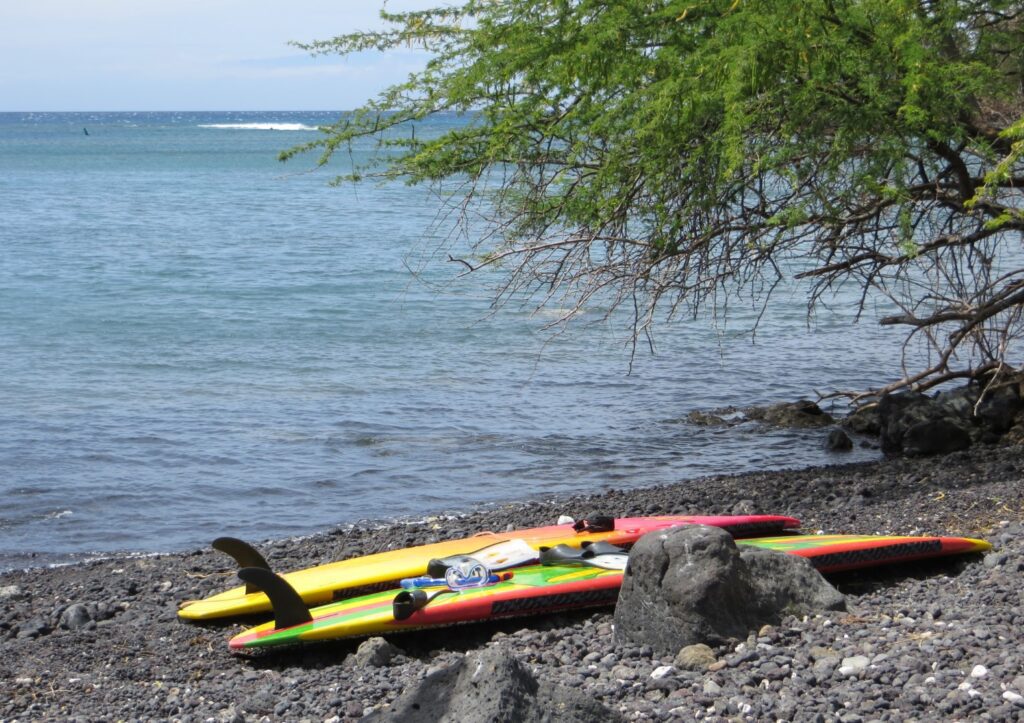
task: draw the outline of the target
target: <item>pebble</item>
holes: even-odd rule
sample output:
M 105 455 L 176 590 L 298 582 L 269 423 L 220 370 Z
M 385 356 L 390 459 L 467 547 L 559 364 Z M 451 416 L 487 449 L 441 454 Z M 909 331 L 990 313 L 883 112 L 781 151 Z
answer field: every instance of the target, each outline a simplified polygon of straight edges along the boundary
M 713 650 L 707 645 L 702 643 L 687 646 L 681 649 L 674 658 L 674 664 L 683 670 L 692 671 L 703 671 L 708 669 L 712 665 L 716 663 L 716 657 Z
M 617 680 L 629 681 L 637 679 L 639 675 L 635 668 L 628 665 L 620 664 L 612 668 L 611 673 L 611 677 Z
M 60 615 L 60 626 L 65 629 L 72 630 L 77 630 L 84 627 L 94 621 L 86 605 L 78 603 L 70 606 Z
M 361 643 L 352 659 L 352 665 L 359 667 L 378 667 L 387 666 L 401 651 L 396 647 L 380 636 L 370 638 Z
M 870 660 L 868 657 L 861 655 L 844 658 L 837 670 L 838 675 L 845 677 L 858 675 L 868 667 Z
M 500 506 L 456 518 L 437 518 L 438 529 L 454 524 L 466 533 L 552 523 L 560 512 L 580 518 L 597 511 L 628 514 L 720 512 L 706 500 L 724 500 L 723 509 L 747 499 L 753 511 L 788 512 L 805 519 L 807 530 L 908 534 L 967 533 L 994 539 L 997 552 L 945 565 L 921 564 L 905 575 L 896 570 L 843 576 L 850 612 L 788 617 L 754 630 L 738 644 L 693 646 L 663 658 L 641 648 L 616 645 L 609 610 L 389 637 L 381 642 L 347 641 L 262 655 L 232 655 L 225 644 L 244 624 L 192 625 L 177 621 L 173 605 L 180 599 L 210 595 L 229 582 L 223 561 L 209 550 L 154 558 L 122 557 L 87 565 L 0 574 L 0 691 L 0 720 L 60 720 L 72 709 L 80 719 L 216 721 L 343 721 L 382 711 L 406 688 L 486 645 L 507 646 L 538 680 L 572 688 L 622 714 L 625 720 L 845 721 L 932 720 L 1015 720 L 1024 718 L 1024 652 L 1017 643 L 1024 618 L 1018 584 L 1024 564 L 1024 529 L 1014 517 L 1019 515 L 1021 451 L 990 447 L 962 457 L 885 461 L 877 465 L 750 474 L 640 491 L 612 491 L 588 498 Z M 321 561 L 426 542 L 440 532 L 418 522 L 393 526 L 346 526 L 342 532 L 263 546 L 275 568 L 296 570 Z M 1007 524 L 989 536 L 987 500 L 1007 500 Z M 401 647 L 382 666 L 370 663 L 386 644 Z M 869 489 L 856 508 L 841 504 L 856 490 Z
M 7 600 L 25 597 L 24 593 L 18 585 L 5 585 L 0 587 L 0 599 Z

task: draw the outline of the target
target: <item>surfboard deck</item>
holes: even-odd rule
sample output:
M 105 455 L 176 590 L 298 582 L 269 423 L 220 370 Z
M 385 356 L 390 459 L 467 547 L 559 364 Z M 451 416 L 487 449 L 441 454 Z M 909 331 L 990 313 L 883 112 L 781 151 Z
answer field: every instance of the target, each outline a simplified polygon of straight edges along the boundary
M 617 598 L 623 572 L 589 567 L 536 565 L 512 570 L 512 578 L 486 587 L 447 592 L 440 588 L 425 588 L 426 594 L 443 593 L 404 620 L 396 620 L 393 609 L 396 591 L 388 590 L 311 609 L 312 621 L 275 631 L 273 622 L 248 630 L 230 640 L 229 646 L 234 649 L 258 648 L 352 637 L 387 634 L 518 616 L 547 614 L 565 610 L 613 605 Z
M 397 633 L 488 620 L 545 614 L 566 610 L 615 605 L 623 571 L 567 565 L 533 565 L 512 570 L 512 578 L 488 586 L 450 592 L 441 587 L 425 589 L 426 594 L 441 593 L 404 619 L 396 619 L 394 608 L 396 590 L 389 590 L 333 603 L 309 610 L 311 620 L 279 629 L 271 622 L 245 631 L 229 640 L 229 646 L 236 650 L 276 646 L 335 639 Z M 807 558 L 821 572 L 830 573 L 943 556 L 987 551 L 992 548 L 988 542 L 972 538 L 836 535 L 786 536 L 737 540 L 738 545 L 779 551 Z
M 395 587 L 400 579 L 422 574 L 426 563 L 430 559 L 470 553 L 500 541 L 520 539 L 536 549 L 563 544 L 578 546 L 587 541 L 606 541 L 614 545 L 628 546 L 646 533 L 686 524 L 702 524 L 723 528 L 735 536 L 755 536 L 780 533 L 799 526 L 799 521 L 791 517 L 775 515 L 714 515 L 710 516 L 673 515 L 663 516 L 617 518 L 614 529 L 606 532 L 577 532 L 571 523 L 480 535 L 362 556 L 286 573 L 282 576 L 308 606 L 320 605 L 382 587 Z M 181 602 L 178 614 L 182 619 L 203 620 L 268 612 L 272 609 L 269 599 L 261 592 L 249 592 L 241 585 L 204 599 Z
M 992 545 L 984 540 L 961 537 L 923 536 L 918 537 L 867 535 L 789 535 L 736 541 L 738 545 L 762 548 L 798 555 L 809 559 L 814 567 L 823 573 L 833 573 L 944 556 L 988 551 Z

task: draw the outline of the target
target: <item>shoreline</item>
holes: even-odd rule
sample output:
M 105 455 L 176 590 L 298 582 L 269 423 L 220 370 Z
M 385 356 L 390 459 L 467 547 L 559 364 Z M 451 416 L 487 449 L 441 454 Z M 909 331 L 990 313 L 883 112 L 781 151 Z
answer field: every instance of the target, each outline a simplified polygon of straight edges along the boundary
M 231 654 L 226 640 L 252 623 L 189 624 L 176 619 L 177 601 L 205 596 L 236 583 L 229 559 L 208 549 L 169 554 L 112 556 L 97 561 L 0 573 L 0 636 L 6 652 L 0 664 L 0 683 L 9 694 L 0 707 L 3 720 L 127 718 L 198 720 L 353 720 L 393 703 L 402 690 L 431 671 L 488 646 L 503 646 L 542 678 L 575 687 L 628 719 L 758 717 L 836 720 L 896 720 L 988 714 L 998 721 L 1024 712 L 1024 657 L 1015 644 L 1024 615 L 1019 583 L 1024 561 L 1024 450 L 1012 447 L 979 447 L 943 457 L 879 461 L 702 478 L 661 486 L 493 505 L 453 517 L 439 515 L 432 521 L 344 527 L 307 536 L 257 544 L 275 570 L 295 569 L 336 559 L 493 530 L 553 523 L 558 516 L 758 513 L 787 514 L 800 518 L 805 532 L 967 535 L 989 538 L 996 550 L 982 559 L 957 559 L 842 576 L 837 585 L 848 597 L 849 611 L 784 621 L 758 637 L 713 650 L 722 667 L 712 672 L 674 671 L 655 680 L 651 672 L 672 662 L 652 658 L 650 651 L 614 645 L 610 610 L 517 620 L 390 637 L 400 654 L 382 667 L 369 664 L 354 655 L 361 641 L 344 641 L 261 655 Z M 855 652 L 873 661 L 862 674 L 846 678 L 828 667 Z M 70 609 L 87 611 L 81 626 L 68 618 Z M 929 674 L 917 670 L 916 660 L 927 662 Z M 988 672 L 973 679 L 979 665 Z
M 555 518 L 537 524 L 548 524 L 559 515 L 557 507 L 561 500 L 581 500 L 589 498 L 599 498 L 608 491 L 639 495 L 648 490 L 697 484 L 704 480 L 718 480 L 764 474 L 780 474 L 804 470 L 855 467 L 877 463 L 884 460 L 876 445 L 872 451 L 876 457 L 847 459 L 842 453 L 833 453 L 831 462 L 790 467 L 774 467 L 750 471 L 701 473 L 673 482 L 663 482 L 637 487 L 617 487 L 613 481 L 603 484 L 598 492 L 588 493 L 583 491 L 531 492 L 520 501 L 483 500 L 470 502 L 469 512 L 451 507 L 439 507 L 431 512 L 415 516 L 405 515 L 392 518 L 379 517 L 340 522 L 281 537 L 245 537 L 246 541 L 255 544 L 272 544 L 284 541 L 301 541 L 328 535 L 343 534 L 355 529 L 368 527 L 373 530 L 410 527 L 439 520 L 455 521 L 488 514 L 496 510 L 506 510 L 508 514 L 514 514 L 514 508 L 550 504 L 556 508 Z M 39 556 L 39 561 L 26 564 L 6 562 L 0 555 L 0 576 L 13 572 L 80 565 L 99 561 L 137 556 L 171 556 L 188 554 L 204 548 L 193 543 L 160 550 L 132 549 L 98 550 L 83 552 L 28 552 L 10 553 L 11 558 L 24 562 Z M 860 440 L 872 439 L 863 435 L 857 435 Z M 237 535 L 231 530 L 220 534 Z

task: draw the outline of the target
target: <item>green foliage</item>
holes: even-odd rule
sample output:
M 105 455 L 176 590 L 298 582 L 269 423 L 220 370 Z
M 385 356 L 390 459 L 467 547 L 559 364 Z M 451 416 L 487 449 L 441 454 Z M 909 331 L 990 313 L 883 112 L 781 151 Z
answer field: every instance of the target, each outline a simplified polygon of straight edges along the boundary
M 780 261 L 799 257 L 806 275 L 819 281 L 811 301 L 846 276 L 886 289 L 947 248 L 960 248 L 1024 229 L 1019 192 L 1024 139 L 1022 0 L 471 0 L 455 7 L 382 15 L 393 27 L 387 32 L 357 33 L 303 46 L 317 54 L 421 46 L 433 55 L 422 71 L 337 122 L 323 138 L 282 155 L 318 150 L 323 164 L 357 138 L 377 138 L 381 154 L 347 178 L 403 178 L 413 183 L 460 180 L 467 196 L 494 212 L 486 259 L 496 262 L 517 254 L 522 263 L 509 267 L 508 293 L 564 288 L 584 302 L 596 288 L 612 288 L 650 315 L 659 303 L 696 309 L 726 288 L 781 274 Z M 446 111 L 466 114 L 467 122 L 434 139 L 416 139 L 391 130 Z

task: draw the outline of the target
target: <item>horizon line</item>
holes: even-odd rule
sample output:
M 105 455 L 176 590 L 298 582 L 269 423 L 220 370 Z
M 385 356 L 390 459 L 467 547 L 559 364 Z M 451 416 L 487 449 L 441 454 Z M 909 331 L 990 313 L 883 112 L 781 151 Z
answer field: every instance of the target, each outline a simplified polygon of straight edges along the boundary
M 118 109 L 62 110 L 46 110 L 42 109 L 26 110 L 0 110 L 0 114 L 27 113 L 165 113 L 170 112 L 189 113 L 212 112 L 271 113 L 280 112 L 297 113 L 301 112 L 312 113 L 345 113 L 352 112 L 356 109 L 311 109 L 307 108 L 299 109 L 278 108 L 262 109 L 228 108 L 223 109 L 170 108 L 166 109 Z

